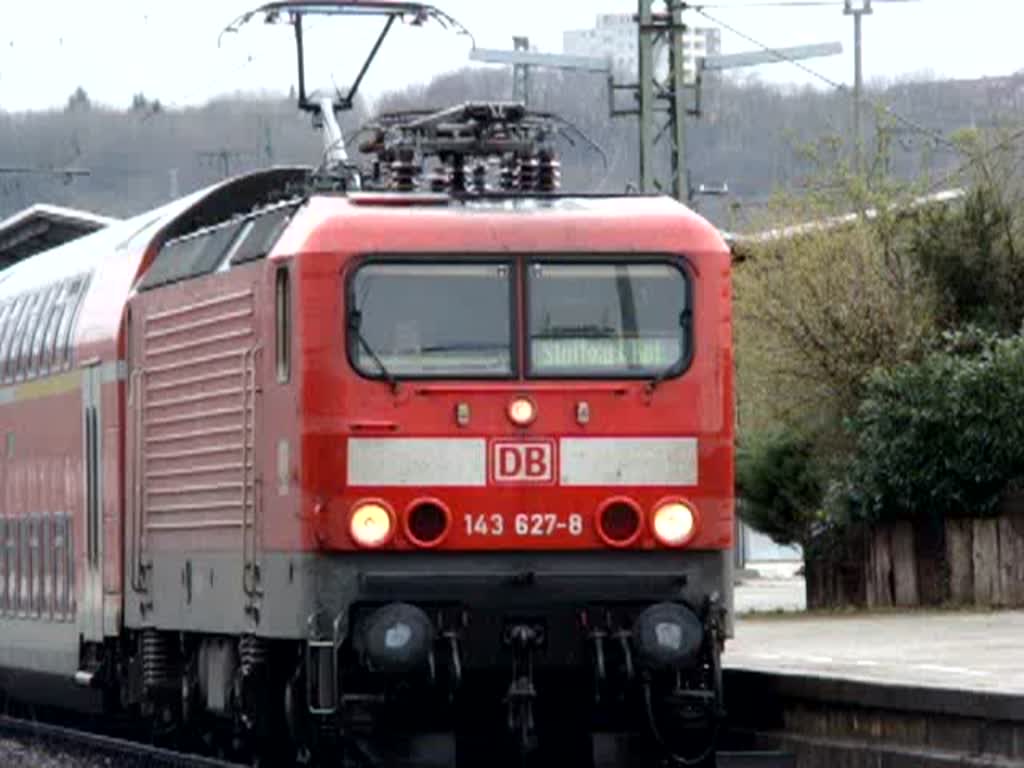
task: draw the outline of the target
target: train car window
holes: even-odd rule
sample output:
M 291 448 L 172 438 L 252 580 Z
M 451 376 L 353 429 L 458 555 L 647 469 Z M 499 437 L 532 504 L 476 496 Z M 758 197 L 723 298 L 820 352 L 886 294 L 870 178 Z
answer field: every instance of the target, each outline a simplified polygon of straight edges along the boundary
M 30 609 L 30 598 L 29 594 L 30 580 L 30 566 L 31 562 L 29 542 L 30 536 L 28 521 L 27 517 L 20 517 L 18 521 L 19 535 L 19 584 L 18 605 L 19 615 L 27 615 Z
M 74 529 L 72 523 L 72 516 L 66 512 L 63 519 L 64 555 L 64 608 L 67 618 L 73 618 L 76 611 L 76 607 L 74 587 L 75 581 L 75 544 Z
M 265 258 L 270 252 L 286 228 L 296 208 L 289 206 L 271 211 L 253 220 L 250 227 L 231 256 L 229 261 L 233 265 L 245 263 Z
M 38 524 L 40 533 L 41 549 L 40 565 L 41 571 L 41 599 L 40 603 L 42 613 L 52 620 L 54 614 L 52 570 L 53 566 L 53 540 L 52 515 L 46 514 L 39 518 Z
M 39 375 L 45 373 L 40 364 L 43 343 L 48 324 L 54 308 L 59 290 L 59 285 L 52 285 L 47 288 L 39 305 L 39 311 L 35 316 L 29 337 L 27 369 L 32 376 Z
M 49 372 L 51 361 L 51 356 L 48 342 L 51 327 L 59 320 L 59 302 L 64 289 L 63 284 L 59 283 L 53 286 L 48 308 L 40 324 L 35 344 L 33 350 L 33 354 L 37 361 L 38 368 L 41 375 Z
M 29 576 L 29 605 L 31 615 L 37 617 L 41 614 L 42 604 L 41 573 L 41 542 L 39 532 L 39 518 L 34 515 L 28 519 L 29 535 L 30 569 Z
M 139 290 L 148 290 L 187 279 L 211 273 L 217 269 L 245 224 L 241 219 L 216 228 L 189 235 L 183 238 L 169 242 L 161 249 L 139 284 Z
M 9 517 L 7 523 L 6 543 L 7 549 L 7 578 L 6 609 L 9 615 L 17 613 L 17 582 L 19 531 L 17 518 Z
M 43 291 L 33 291 L 18 338 L 12 352 L 12 356 L 16 361 L 16 380 L 29 378 L 28 365 L 28 353 L 31 347 L 35 329 L 45 296 Z
M 6 332 L 8 323 L 15 305 L 15 299 L 11 299 L 4 302 L 0 307 L 0 342 L 2 342 L 3 337 Z
M 52 309 L 43 329 L 42 348 L 40 354 L 40 370 L 47 373 L 52 369 L 56 370 L 54 351 L 56 338 L 68 292 L 68 283 L 64 280 L 56 287 Z
M 13 368 L 11 364 L 12 350 L 15 346 L 15 342 L 23 313 L 28 299 L 27 295 L 23 294 L 15 299 L 12 310 L 3 329 L 3 340 L 0 346 L 0 374 L 5 382 L 12 380 L 14 375 Z
M 26 300 L 22 309 L 7 360 L 6 380 L 17 380 L 23 377 L 24 371 L 22 367 L 22 351 L 30 323 L 40 297 L 38 293 L 34 292 L 26 295 Z
M 615 378 L 663 377 L 683 372 L 689 354 L 690 316 L 688 281 L 684 272 L 673 263 L 595 262 L 578 263 L 535 261 L 528 268 L 527 288 L 529 335 L 529 373 L 531 377 Z
M 513 337 L 514 291 L 510 262 L 462 262 L 442 263 L 370 262 L 358 269 L 350 283 L 348 318 L 350 359 L 357 370 L 367 377 L 447 378 L 451 377 L 510 378 L 515 374 Z
M 279 383 L 288 383 L 290 379 L 291 347 L 291 302 L 289 273 L 287 267 L 281 267 L 276 274 L 276 357 L 277 379 Z
M 4 360 L 3 345 L 3 341 L 13 330 L 14 319 L 13 314 L 17 304 L 17 298 L 13 298 L 5 302 L 0 313 L 0 380 L 3 376 L 3 366 Z
M 53 315 L 49 324 L 45 341 L 47 366 L 53 370 L 59 370 L 62 361 L 59 356 L 58 343 L 59 330 L 62 324 L 64 315 L 69 309 L 69 305 L 71 286 L 71 281 L 67 280 L 61 283 L 54 309 Z
M 0 517 L 0 616 L 7 614 L 7 598 L 8 564 L 7 525 L 6 518 Z
M 70 279 L 68 284 L 67 293 L 56 340 L 54 359 L 54 368 L 60 367 L 67 368 L 71 363 L 71 342 L 74 325 L 84 292 L 86 280 L 85 276 Z
M 55 598 L 56 610 L 61 617 L 65 617 L 68 613 L 68 580 L 69 576 L 68 565 L 71 554 L 68 521 L 68 516 L 62 513 L 56 516 L 55 525 L 55 537 L 54 541 L 55 559 L 54 564 Z
M 33 298 L 19 340 L 17 355 L 17 372 L 19 378 L 31 378 L 33 374 L 30 355 L 35 335 L 48 293 L 48 289 L 33 291 Z

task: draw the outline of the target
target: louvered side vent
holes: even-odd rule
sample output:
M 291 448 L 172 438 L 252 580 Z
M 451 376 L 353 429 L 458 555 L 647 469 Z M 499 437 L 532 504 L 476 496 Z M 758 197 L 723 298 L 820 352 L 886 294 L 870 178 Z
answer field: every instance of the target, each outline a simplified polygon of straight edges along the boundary
M 251 521 L 255 499 L 254 459 L 256 391 L 255 387 L 256 345 L 253 292 L 249 290 L 220 295 L 188 305 L 149 314 L 144 321 L 144 381 L 142 388 L 141 418 L 143 519 L 148 538 L 171 532 L 233 532 L 239 536 Z

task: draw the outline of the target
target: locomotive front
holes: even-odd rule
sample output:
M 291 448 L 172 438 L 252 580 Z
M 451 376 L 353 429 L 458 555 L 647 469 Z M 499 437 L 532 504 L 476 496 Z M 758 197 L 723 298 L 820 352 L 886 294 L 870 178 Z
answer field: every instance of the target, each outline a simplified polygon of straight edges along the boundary
M 510 738 L 516 755 L 554 744 L 592 751 L 599 762 L 629 734 L 645 734 L 652 751 L 692 757 L 706 748 L 721 704 L 719 656 L 727 629 L 733 513 L 733 434 L 728 252 L 712 229 L 672 200 L 645 198 L 460 201 L 411 195 L 350 195 L 344 199 L 315 198 L 297 217 L 279 250 L 278 282 L 289 285 L 298 417 L 296 462 L 315 611 L 311 611 L 306 686 L 314 718 L 338 719 L 344 733 L 371 722 L 392 748 L 403 731 L 414 746 L 427 733 L 448 733 L 461 750 Z

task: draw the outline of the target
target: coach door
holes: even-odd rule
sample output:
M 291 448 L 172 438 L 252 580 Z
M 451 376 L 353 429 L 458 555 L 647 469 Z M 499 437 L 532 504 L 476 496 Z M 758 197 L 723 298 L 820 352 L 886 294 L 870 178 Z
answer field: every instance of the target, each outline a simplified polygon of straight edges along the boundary
M 82 604 L 80 608 L 80 630 L 85 641 L 102 641 L 104 635 L 103 622 L 103 602 L 102 467 L 101 366 L 97 364 L 83 369 L 83 420 L 84 462 L 85 554 L 82 578 Z

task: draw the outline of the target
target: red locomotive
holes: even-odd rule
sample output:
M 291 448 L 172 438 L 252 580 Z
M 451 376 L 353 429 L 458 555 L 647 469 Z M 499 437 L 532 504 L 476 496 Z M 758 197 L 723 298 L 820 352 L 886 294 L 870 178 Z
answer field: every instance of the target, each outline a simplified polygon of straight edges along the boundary
M 280 755 L 297 749 L 326 760 L 452 759 L 571 750 L 598 764 L 614 763 L 627 749 L 692 757 L 706 750 L 721 703 L 719 652 L 728 630 L 733 524 L 733 411 L 729 252 L 715 228 L 668 198 L 560 195 L 552 119 L 509 104 L 470 104 L 442 112 L 387 116 L 372 124 L 362 150 L 373 162 L 360 170 L 341 153 L 332 123 L 335 106 L 323 105 L 329 147 L 321 168 L 280 168 L 237 178 L 16 265 L 0 281 L 0 421 L 4 494 L 0 539 L 0 688 L 19 698 L 57 695 L 62 704 L 138 713 L 168 733 L 226 733 L 245 748 Z M 266 6 L 301 31 L 304 15 L 325 8 L 423 20 L 439 13 L 416 3 L 332 2 Z M 301 103 L 318 111 L 300 80 Z

